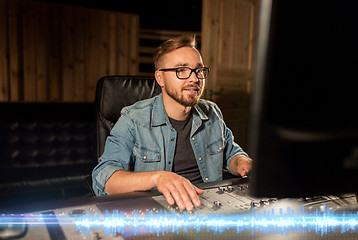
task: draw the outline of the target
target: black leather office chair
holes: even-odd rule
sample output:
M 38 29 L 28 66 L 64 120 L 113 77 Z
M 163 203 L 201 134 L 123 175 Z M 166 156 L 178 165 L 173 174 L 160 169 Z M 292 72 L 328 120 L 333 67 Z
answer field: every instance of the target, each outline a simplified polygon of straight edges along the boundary
M 98 80 L 97 84 L 95 101 L 97 114 L 97 159 L 103 154 L 106 139 L 114 125 L 120 116 L 121 109 L 126 106 L 130 105 L 140 100 L 147 99 L 157 95 L 161 92 L 161 88 L 156 82 L 154 77 L 128 76 L 106 76 Z

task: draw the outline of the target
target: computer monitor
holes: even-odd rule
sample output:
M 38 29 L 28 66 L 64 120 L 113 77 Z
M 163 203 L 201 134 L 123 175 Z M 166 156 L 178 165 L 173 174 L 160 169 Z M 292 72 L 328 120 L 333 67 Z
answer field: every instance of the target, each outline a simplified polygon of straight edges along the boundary
M 337 0 L 313 1 L 262 0 L 259 13 L 256 66 L 252 95 L 249 137 L 249 153 L 253 160 L 253 170 L 251 174 L 251 188 L 253 196 L 264 197 L 299 197 L 358 192 L 358 87 L 358 50 L 358 1 L 345 1 Z

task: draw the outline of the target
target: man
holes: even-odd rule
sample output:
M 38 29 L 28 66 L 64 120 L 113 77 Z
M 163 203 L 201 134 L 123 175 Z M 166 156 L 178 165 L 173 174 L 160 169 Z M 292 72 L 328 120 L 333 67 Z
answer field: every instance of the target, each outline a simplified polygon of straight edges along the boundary
M 251 169 L 251 160 L 243 150 L 233 140 L 232 132 L 226 127 L 221 112 L 215 103 L 201 99 L 209 69 L 204 66 L 200 53 L 196 48 L 195 38 L 188 36 L 183 36 L 165 41 L 154 53 L 155 75 L 156 80 L 162 89 L 162 93 L 153 98 L 141 101 L 131 106 L 122 109 L 121 116 L 107 139 L 104 153 L 100 158 L 100 162 L 93 171 L 93 188 L 97 195 L 115 194 L 136 191 L 141 191 L 156 188 L 163 194 L 169 204 L 176 203 L 180 210 L 192 210 L 194 206 L 199 207 L 200 201 L 198 196 L 204 192 L 192 184 L 195 183 L 217 181 L 222 179 L 223 168 L 227 167 L 232 174 L 245 176 Z M 134 172 L 128 171 L 130 164 L 134 164 Z

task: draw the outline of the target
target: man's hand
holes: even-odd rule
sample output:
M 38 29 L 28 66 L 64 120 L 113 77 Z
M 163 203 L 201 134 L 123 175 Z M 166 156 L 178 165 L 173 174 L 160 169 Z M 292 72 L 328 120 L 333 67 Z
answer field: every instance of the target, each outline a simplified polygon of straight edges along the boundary
M 117 194 L 138 191 L 143 191 L 155 188 L 156 187 L 164 196 L 169 204 L 173 205 L 175 202 L 181 210 L 187 209 L 189 211 L 193 210 L 193 204 L 198 208 L 201 204 L 198 195 L 204 194 L 203 190 L 196 187 L 188 180 L 172 172 L 162 171 L 140 172 L 131 172 L 122 170 L 118 170 L 110 177 L 106 183 L 105 190 L 110 194 Z
M 237 155 L 231 160 L 230 165 L 230 171 L 235 175 L 247 176 L 245 175 L 251 170 L 252 166 L 252 159 L 243 155 Z
M 176 203 L 180 210 L 184 210 L 185 209 L 189 211 L 193 210 L 193 204 L 198 208 L 201 204 L 198 195 L 204 194 L 203 190 L 196 187 L 187 179 L 177 174 L 172 172 L 162 171 L 156 171 L 153 177 L 155 184 L 159 192 L 163 194 L 169 204 L 172 205 Z

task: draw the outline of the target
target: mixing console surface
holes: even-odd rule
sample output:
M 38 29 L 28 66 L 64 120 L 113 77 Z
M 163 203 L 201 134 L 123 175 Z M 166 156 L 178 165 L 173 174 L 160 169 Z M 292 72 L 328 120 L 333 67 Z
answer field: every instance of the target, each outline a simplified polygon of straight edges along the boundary
M 237 237 L 251 239 L 255 237 L 262 239 L 311 239 L 337 239 L 338 235 L 334 233 L 322 236 L 310 231 L 304 234 L 300 232 L 290 233 L 291 238 L 277 234 L 273 232 L 266 233 L 262 231 L 254 234 L 250 231 L 236 227 L 228 226 L 226 217 L 232 217 L 236 222 L 249 221 L 253 213 L 258 214 L 268 212 L 273 212 L 277 213 L 288 208 L 294 212 L 305 209 L 305 212 L 323 212 L 328 209 L 330 211 L 344 211 L 357 212 L 358 206 L 355 194 L 347 194 L 339 196 L 323 196 L 295 199 L 257 198 L 249 195 L 249 184 L 247 179 L 237 179 L 208 184 L 199 187 L 204 188 L 204 194 L 200 196 L 201 206 L 191 212 L 181 211 L 175 206 L 171 206 L 166 202 L 164 197 L 157 192 L 150 192 L 149 194 L 135 197 L 133 195 L 100 197 L 84 204 L 78 204 L 68 207 L 58 208 L 32 213 L 31 216 L 43 216 L 37 220 L 43 224 L 30 225 L 20 239 L 130 239 L 154 239 L 160 235 L 160 239 L 188 239 L 199 236 L 203 239 L 210 237 L 214 239 L 212 235 L 214 231 L 219 239 L 237 239 Z M 357 237 L 357 224 L 354 232 L 339 233 L 339 236 L 350 237 Z M 214 220 L 218 217 L 218 223 L 214 224 L 215 228 L 211 229 L 214 225 L 202 226 L 205 222 Z M 21 221 L 31 223 L 36 220 L 24 217 Z M 184 225 L 185 231 L 178 225 Z M 157 227 L 162 230 L 153 230 Z M 172 231 L 167 230 L 168 226 Z
M 201 215 L 216 214 L 229 214 L 247 212 L 254 208 L 273 206 L 279 199 L 273 198 L 262 198 L 262 199 L 251 197 L 249 194 L 249 187 L 248 183 L 242 183 L 242 184 L 223 186 L 221 186 L 210 188 L 204 190 L 204 194 L 199 196 L 201 202 L 201 206 L 193 210 L 190 214 L 197 213 L 198 211 Z M 156 196 L 152 198 L 162 205 L 168 212 L 180 211 L 176 205 L 172 206 L 167 203 L 165 199 L 161 196 Z

